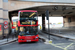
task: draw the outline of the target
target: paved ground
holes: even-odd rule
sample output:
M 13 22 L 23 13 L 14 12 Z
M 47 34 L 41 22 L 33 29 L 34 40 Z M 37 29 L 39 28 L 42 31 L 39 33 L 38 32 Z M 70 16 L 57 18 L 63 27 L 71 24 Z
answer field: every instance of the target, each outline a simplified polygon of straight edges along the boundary
M 73 28 L 74 29 L 66 28 L 52 28 L 50 29 L 51 33 L 60 34 L 70 36 L 75 36 L 75 29 Z
M 0 50 L 63 50 L 59 48 L 57 48 L 49 44 L 45 44 L 41 41 L 33 43 L 26 43 L 18 44 L 18 42 L 13 43 L 8 45 L 0 46 Z
M 74 29 L 70 28 L 72 29 L 68 28 L 50 28 L 50 33 L 54 35 L 66 38 L 74 39 L 75 41 L 75 29 L 73 28 Z M 49 32 L 48 31 L 47 27 L 45 32 Z
M 0 50 L 75 50 L 75 41 L 73 40 L 61 38 L 53 36 L 50 36 L 50 37 L 52 41 L 52 43 L 47 42 L 43 42 L 40 38 L 39 42 L 28 43 L 24 43 L 20 44 L 16 41 L 16 42 L 11 43 L 4 45 L 0 46 Z M 43 32 L 40 33 L 38 34 L 47 39 L 48 35 L 49 34 L 41 33 Z
M 17 40 L 17 38 L 12 38 L 14 39 L 10 38 L 6 39 L 8 38 L 0 40 L 0 46 L 3 45 L 13 42 Z
M 0 46 L 0 50 L 75 50 L 75 40 L 67 39 L 54 36 L 50 36 L 50 38 L 52 41 L 52 43 L 49 43 L 49 41 L 43 42 L 40 38 L 39 42 L 28 43 L 24 43 L 20 44 L 16 41 L 16 42 L 11 43 L 3 45 Z M 49 35 L 44 33 L 40 31 L 39 30 L 39 35 L 43 37 L 44 39 L 45 37 L 45 40 L 49 38 L 48 36 Z M 68 35 L 66 34 L 64 33 L 69 33 L 68 34 L 72 31 L 69 29 L 70 30 L 64 29 L 66 30 L 63 29 L 59 29 L 64 32 L 63 34 Z M 51 30 L 54 31 L 56 29 Z M 74 31 L 73 29 L 72 33 Z M 59 30 L 58 28 L 57 31 Z M 74 34 L 73 33 L 73 35 L 74 35 Z
M 49 44 L 58 48 L 60 48 L 64 50 L 67 50 L 65 49 L 70 50 L 75 50 L 75 40 L 67 39 L 54 36 L 50 36 L 51 41 L 52 39 L 52 44 L 51 44 L 47 42 L 46 44 Z M 43 34 L 43 37 L 48 39 L 49 37 L 47 36 L 49 35 L 41 32 L 39 33 L 42 37 Z

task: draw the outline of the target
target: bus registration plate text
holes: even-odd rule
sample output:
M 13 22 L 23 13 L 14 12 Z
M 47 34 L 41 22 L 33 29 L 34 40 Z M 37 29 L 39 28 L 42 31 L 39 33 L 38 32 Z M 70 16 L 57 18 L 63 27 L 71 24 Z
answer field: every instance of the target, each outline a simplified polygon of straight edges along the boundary
M 27 42 L 31 42 L 31 40 L 27 40 Z

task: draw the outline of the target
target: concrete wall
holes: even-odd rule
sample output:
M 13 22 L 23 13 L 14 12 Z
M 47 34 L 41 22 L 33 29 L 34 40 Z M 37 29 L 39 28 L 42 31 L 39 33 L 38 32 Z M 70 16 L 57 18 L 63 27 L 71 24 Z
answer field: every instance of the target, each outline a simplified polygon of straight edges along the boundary
M 67 6 L 65 5 L 71 6 L 75 6 L 75 4 L 71 4 L 61 3 L 53 3 L 39 2 L 30 2 L 24 1 L 26 2 L 20 1 L 12 1 L 8 0 L 10 1 L 6 0 L 0 0 L 0 25 L 2 25 L 2 29 L 1 27 L 2 30 L 0 32 L 0 37 L 4 36 L 2 35 L 7 35 L 8 33 L 8 29 L 4 29 L 4 23 L 3 25 L 4 21 L 8 21 L 9 23 L 8 12 L 9 11 L 11 11 L 21 9 L 33 7 L 42 6 L 55 5 L 63 5 Z M 66 18 L 64 18 L 65 23 L 64 24 L 65 27 L 68 27 L 75 26 L 75 22 L 74 18 L 75 20 L 74 16 L 66 16 Z M 72 17 L 71 20 L 72 20 L 69 24 L 68 21 L 68 17 Z
M 9 9 L 7 10 L 11 11 L 21 9 L 29 8 L 33 7 L 42 6 L 55 5 L 60 5 L 67 6 L 65 5 L 70 6 L 75 6 L 75 4 L 63 3 L 52 3 L 40 2 L 33 2 L 21 1 L 11 1 L 9 0 L 8 3 Z
M 3 5 L 2 7 L 3 3 L 2 0 L 0 0 L 0 25 L 3 25 Z M 2 38 L 3 30 L 1 30 L 0 33 L 0 40 Z M 2 26 L 1 29 L 3 29 Z
M 8 33 L 8 29 L 4 29 L 4 21 L 8 21 L 9 23 L 8 12 L 8 2 L 7 1 L 9 0 L 5 1 L 6 0 L 0 0 L 0 25 L 2 25 L 1 29 L 2 29 L 0 32 L 0 39 L 2 39 L 2 37 L 7 35 Z
M 63 19 L 64 23 L 64 27 L 68 27 L 73 28 L 75 27 L 75 16 L 73 15 L 68 15 Z M 71 22 L 67 21 L 70 19 L 67 18 L 71 18 Z
M 22 9 L 34 7 L 41 6 L 45 6 L 52 5 L 50 6 L 55 5 L 60 5 L 63 6 L 61 5 L 66 6 L 75 6 L 75 4 L 63 3 L 52 3 L 46 2 L 48 3 L 44 2 L 35 2 L 23 1 L 13 1 L 9 0 L 8 5 L 9 6 L 8 10 L 10 11 Z M 75 24 L 74 18 L 71 16 L 65 16 L 67 17 L 62 19 L 65 21 L 64 26 L 65 27 L 71 27 L 75 26 L 74 24 Z M 70 24 L 68 21 L 68 17 L 71 17 L 72 22 L 71 20 Z

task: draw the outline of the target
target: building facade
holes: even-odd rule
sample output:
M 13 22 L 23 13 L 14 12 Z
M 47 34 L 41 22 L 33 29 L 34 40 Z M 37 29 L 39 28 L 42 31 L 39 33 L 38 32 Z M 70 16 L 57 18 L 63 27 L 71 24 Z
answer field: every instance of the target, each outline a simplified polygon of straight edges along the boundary
M 13 11 L 21 10 L 21 9 L 34 8 L 36 7 L 37 9 L 36 10 L 38 10 L 38 8 L 37 7 L 48 6 L 49 7 L 49 6 L 60 6 L 61 7 L 61 6 L 66 6 L 66 7 L 69 6 L 69 7 L 71 6 L 74 7 L 75 6 L 75 2 L 74 2 L 75 0 L 67 0 L 65 1 L 65 0 L 48 0 L 48 1 L 47 0 L 0 0 L 0 25 L 2 26 L 0 27 L 1 30 L 0 30 L 0 37 L 2 39 L 3 36 L 6 36 L 9 33 L 9 29 L 7 28 L 7 29 L 4 28 L 5 25 L 4 24 L 5 21 L 7 21 L 9 23 L 11 21 L 9 20 L 9 16 L 12 16 L 8 13 Z M 63 16 L 64 27 L 75 27 L 75 14 L 74 14 L 75 12 L 72 14 L 71 15 L 62 15 L 62 14 L 59 14 Z M 75 9 L 75 8 L 73 8 L 73 11 L 75 11 L 74 9 Z M 61 12 L 64 12 L 64 11 L 61 11 Z M 44 10 L 46 10 L 45 8 Z M 43 11 L 43 8 L 42 11 Z M 50 10 L 52 12 L 51 10 Z M 39 13 L 41 13 L 39 12 Z M 49 8 L 48 8 L 49 9 Z M 39 10 L 40 11 L 40 10 Z M 59 10 L 58 10 L 59 11 Z M 72 12 L 72 11 L 71 11 Z M 66 12 L 67 13 L 67 12 Z

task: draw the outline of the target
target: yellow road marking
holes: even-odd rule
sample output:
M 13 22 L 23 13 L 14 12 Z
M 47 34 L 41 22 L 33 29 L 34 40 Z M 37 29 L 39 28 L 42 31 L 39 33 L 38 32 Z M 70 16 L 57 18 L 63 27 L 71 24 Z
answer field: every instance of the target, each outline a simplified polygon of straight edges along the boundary
M 57 43 L 59 44 L 54 44 L 57 45 L 67 45 L 71 43 Z M 74 46 L 74 45 L 73 44 L 73 46 Z
M 70 43 L 59 43 L 59 44 L 47 43 L 50 44 L 55 47 L 65 50 L 68 50 L 68 47 L 70 47 L 71 45 L 75 46 L 73 45 L 74 43 L 69 44 Z M 62 47 L 56 45 L 62 45 L 60 44 L 68 44 L 70 45 L 66 45 L 68 46 L 64 48 Z
M 66 49 L 75 43 L 71 43 L 71 44 L 64 48 L 65 49 Z
M 51 45 L 59 48 L 64 49 L 64 48 L 51 43 L 50 42 Z
M 54 44 L 57 45 L 66 44 L 64 43 L 57 43 L 59 44 Z
M 63 49 L 66 50 L 68 49 Z
M 67 48 L 74 44 L 75 43 L 72 43 L 66 47 L 64 48 L 56 45 L 59 45 L 62 43 L 55 45 L 56 44 L 50 43 L 51 45 L 56 47 L 59 48 L 60 48 L 64 50 L 69 50 Z M 63 42 L 62 44 L 64 44 Z

